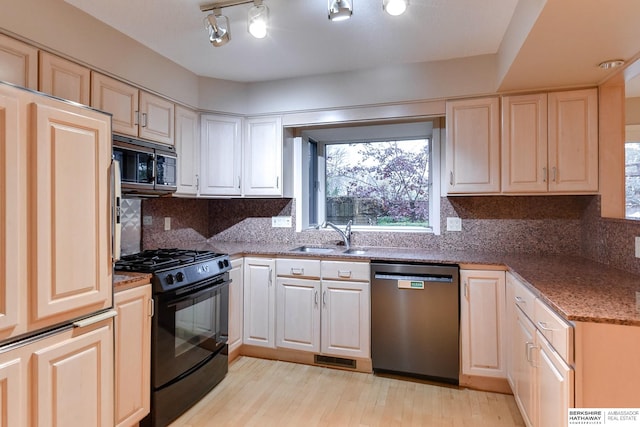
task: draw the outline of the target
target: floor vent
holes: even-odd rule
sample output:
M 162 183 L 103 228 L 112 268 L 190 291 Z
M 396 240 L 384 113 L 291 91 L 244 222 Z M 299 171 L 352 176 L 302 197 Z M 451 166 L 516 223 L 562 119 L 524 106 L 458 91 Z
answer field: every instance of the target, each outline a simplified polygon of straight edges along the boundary
M 335 357 L 319 355 L 314 355 L 314 363 L 318 364 L 327 365 L 345 368 L 356 369 L 356 360 Z

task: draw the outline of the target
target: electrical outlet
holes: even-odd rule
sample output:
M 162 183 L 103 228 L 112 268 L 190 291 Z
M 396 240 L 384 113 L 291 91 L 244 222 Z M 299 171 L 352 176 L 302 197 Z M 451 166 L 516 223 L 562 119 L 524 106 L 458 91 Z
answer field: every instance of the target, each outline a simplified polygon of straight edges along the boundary
M 447 217 L 447 231 L 462 231 L 462 223 L 461 218 L 457 217 Z
M 292 217 L 290 216 L 276 216 L 272 217 L 272 227 L 279 228 L 290 228 L 292 225 Z
M 169 217 L 165 217 L 164 220 L 164 230 L 167 231 L 171 230 L 171 218 Z
M 636 258 L 640 258 L 640 236 L 636 236 L 635 239 L 635 256 Z

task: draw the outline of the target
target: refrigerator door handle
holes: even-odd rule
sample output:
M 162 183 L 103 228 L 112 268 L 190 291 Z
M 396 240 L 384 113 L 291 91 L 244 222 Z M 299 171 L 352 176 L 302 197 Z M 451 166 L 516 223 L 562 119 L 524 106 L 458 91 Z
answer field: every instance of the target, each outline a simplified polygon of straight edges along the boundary
M 121 185 L 121 178 L 120 163 L 116 160 L 112 160 L 112 166 L 111 170 L 112 174 L 112 195 L 113 193 L 112 202 L 112 261 L 114 262 L 120 259 L 121 233 L 121 202 L 122 198 Z

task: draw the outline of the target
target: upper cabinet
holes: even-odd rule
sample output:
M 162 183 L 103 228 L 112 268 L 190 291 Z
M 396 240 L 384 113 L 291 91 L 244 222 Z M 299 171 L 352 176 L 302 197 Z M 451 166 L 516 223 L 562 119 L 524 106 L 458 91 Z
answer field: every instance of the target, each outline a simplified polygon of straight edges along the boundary
M 0 81 L 4 81 L 35 90 L 38 84 L 37 73 L 38 75 L 38 49 L 29 45 L 11 38 L 4 35 L 0 34 Z
M 92 71 L 91 105 L 96 108 L 113 114 L 113 131 L 119 133 L 135 137 L 139 137 L 169 145 L 174 145 L 174 122 L 175 108 L 173 103 L 165 99 L 138 89 L 125 83 Z
M 283 160 L 282 122 L 280 117 L 262 117 L 260 118 L 250 118 L 245 120 L 244 153 L 243 171 L 244 181 L 244 194 L 248 196 L 283 196 L 282 170 Z
M 76 102 L 86 105 L 90 105 L 90 70 L 87 68 L 75 63 L 40 50 L 39 81 L 39 90 L 57 97 Z
M 201 115 L 201 163 L 200 167 L 201 173 L 201 195 L 238 196 L 242 194 L 241 186 L 242 126 L 242 118 L 230 116 L 210 115 Z
M 448 101 L 446 105 L 446 175 L 449 194 L 485 193 L 498 193 L 500 189 L 500 121 L 499 98 L 495 97 Z
M 175 117 L 175 144 L 178 162 L 177 181 L 177 193 L 185 195 L 195 195 L 199 193 L 200 187 L 199 169 L 200 151 L 199 124 L 199 117 L 197 112 L 180 106 L 176 106 Z
M 503 97 L 502 162 L 502 191 L 506 193 L 592 193 L 598 191 L 598 120 L 597 89 L 508 96 Z

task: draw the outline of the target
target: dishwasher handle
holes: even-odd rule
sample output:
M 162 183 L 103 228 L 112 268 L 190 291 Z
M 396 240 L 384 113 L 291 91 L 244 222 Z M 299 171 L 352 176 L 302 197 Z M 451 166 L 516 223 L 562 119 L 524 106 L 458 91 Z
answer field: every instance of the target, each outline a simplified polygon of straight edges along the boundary
M 450 275 L 427 274 L 421 275 L 410 275 L 399 273 L 380 273 L 376 272 L 374 275 L 375 279 L 387 280 L 391 280 L 400 281 L 398 280 L 411 281 L 435 282 L 442 283 L 453 283 L 454 278 Z

